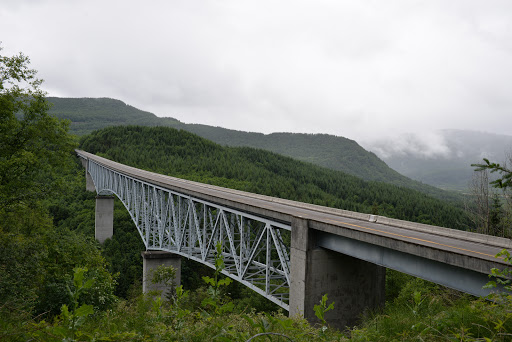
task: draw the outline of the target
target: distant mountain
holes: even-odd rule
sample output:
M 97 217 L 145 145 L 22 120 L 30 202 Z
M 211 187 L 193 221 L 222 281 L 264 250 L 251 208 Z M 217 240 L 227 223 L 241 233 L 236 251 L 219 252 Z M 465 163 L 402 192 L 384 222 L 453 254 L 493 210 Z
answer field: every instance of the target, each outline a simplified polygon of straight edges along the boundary
M 474 168 L 470 164 L 479 163 L 485 158 L 501 163 L 507 159 L 507 154 L 512 153 L 512 136 L 464 130 L 442 130 L 437 132 L 435 137 L 430 143 L 428 139 L 416 139 L 412 136 L 408 137 L 407 144 L 399 143 L 390 140 L 378 142 L 378 147 L 372 148 L 388 165 L 402 174 L 413 179 L 444 189 L 462 191 L 466 189 L 472 177 Z
M 263 149 L 328 168 L 348 173 L 366 180 L 380 181 L 417 190 L 439 198 L 455 200 L 458 196 L 410 179 L 402 175 L 389 167 L 373 153 L 367 151 L 356 142 L 347 138 L 323 134 L 276 133 L 266 135 L 259 133 L 245 132 L 198 124 L 185 124 L 173 118 L 161 118 L 151 113 L 143 111 L 117 100 L 105 98 L 63 98 L 49 97 L 49 101 L 53 103 L 52 113 L 58 117 L 71 120 L 70 132 L 77 135 L 84 135 L 108 126 L 127 125 L 158 126 L 168 126 L 188 131 L 222 145 L 231 146 L 243 146 Z
M 110 126 L 127 125 L 160 126 L 169 126 L 181 123 L 177 120 L 172 118 L 161 118 L 151 113 L 140 110 L 119 100 L 107 98 L 68 98 L 48 97 L 48 101 L 54 105 L 49 112 L 60 118 L 71 120 L 70 133 L 81 136 L 88 134 L 95 130 Z

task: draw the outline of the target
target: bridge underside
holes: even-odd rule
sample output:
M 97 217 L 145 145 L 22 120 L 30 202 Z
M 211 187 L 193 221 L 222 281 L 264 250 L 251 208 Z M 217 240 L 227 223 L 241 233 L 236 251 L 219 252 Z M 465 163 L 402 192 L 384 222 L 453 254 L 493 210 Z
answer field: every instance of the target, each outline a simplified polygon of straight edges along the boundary
M 478 296 L 485 296 L 489 294 L 489 289 L 483 289 L 483 287 L 489 280 L 488 275 L 464 268 L 420 257 L 392 249 L 323 232 L 318 231 L 316 234 L 316 244 L 320 247 L 343 254 L 378 265 L 389 268 L 427 280 L 453 289 Z

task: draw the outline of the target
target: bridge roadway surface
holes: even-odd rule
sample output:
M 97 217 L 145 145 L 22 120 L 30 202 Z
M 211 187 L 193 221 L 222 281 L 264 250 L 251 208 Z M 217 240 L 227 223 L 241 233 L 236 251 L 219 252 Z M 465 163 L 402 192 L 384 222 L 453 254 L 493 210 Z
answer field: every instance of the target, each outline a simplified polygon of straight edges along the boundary
M 77 151 L 78 155 L 126 175 L 168 189 L 253 214 L 290 224 L 293 217 L 307 220 L 309 229 L 315 230 L 316 246 L 332 250 L 413 275 L 473 294 L 483 295 L 488 292 L 479 290 L 488 279 L 487 275 L 492 267 L 503 268 L 508 265 L 502 258 L 494 256 L 503 249 L 512 249 L 512 241 L 508 239 L 405 221 L 325 207 L 214 186 L 163 175 L 139 169 L 122 164 L 82 151 Z M 470 290 L 467 286 L 476 288 Z

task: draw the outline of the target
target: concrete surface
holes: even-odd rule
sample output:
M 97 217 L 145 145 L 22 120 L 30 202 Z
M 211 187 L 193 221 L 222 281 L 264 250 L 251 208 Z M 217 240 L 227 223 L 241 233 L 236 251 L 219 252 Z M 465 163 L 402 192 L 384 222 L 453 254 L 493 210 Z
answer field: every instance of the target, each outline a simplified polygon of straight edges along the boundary
M 114 201 L 114 196 L 96 196 L 95 222 L 95 238 L 101 243 L 105 242 L 106 239 L 112 238 L 113 232 Z
M 141 254 L 143 258 L 143 293 L 147 293 L 153 291 L 160 291 L 162 298 L 173 291 L 175 287 L 181 285 L 181 256 L 176 254 L 162 251 L 143 251 Z M 162 283 L 152 283 L 153 271 L 161 265 L 173 267 L 176 272 L 175 277 L 170 286 Z
M 314 305 L 319 304 L 323 295 L 327 293 L 329 303 L 334 302 L 334 309 L 326 313 L 325 318 L 329 325 L 340 329 L 357 324 L 366 311 L 384 305 L 385 298 L 385 268 L 369 262 L 336 252 L 317 247 L 315 233 L 312 229 L 308 229 L 308 220 L 295 217 L 292 221 L 290 307 L 289 316 L 301 315 L 310 322 L 315 323 L 319 322 L 314 310 Z

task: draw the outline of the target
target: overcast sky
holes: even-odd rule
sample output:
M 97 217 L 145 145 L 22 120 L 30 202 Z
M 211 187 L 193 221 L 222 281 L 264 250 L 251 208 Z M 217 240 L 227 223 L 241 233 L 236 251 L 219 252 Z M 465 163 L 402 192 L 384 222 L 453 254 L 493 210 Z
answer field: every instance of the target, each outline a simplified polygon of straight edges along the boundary
M 482 0 L 375 1 L 365 0 L 289 0 L 143 1 L 121 0 L 0 0 L 0 37 L 4 56 L 22 52 L 30 57 L 41 78 L 45 79 L 44 88 L 53 97 L 111 97 L 160 116 L 171 116 L 187 123 L 200 123 L 247 131 L 327 133 L 350 138 L 369 146 L 371 141 L 400 135 L 407 132 L 424 136 L 428 140 L 433 130 L 448 128 L 467 129 L 512 135 L 512 1 Z

